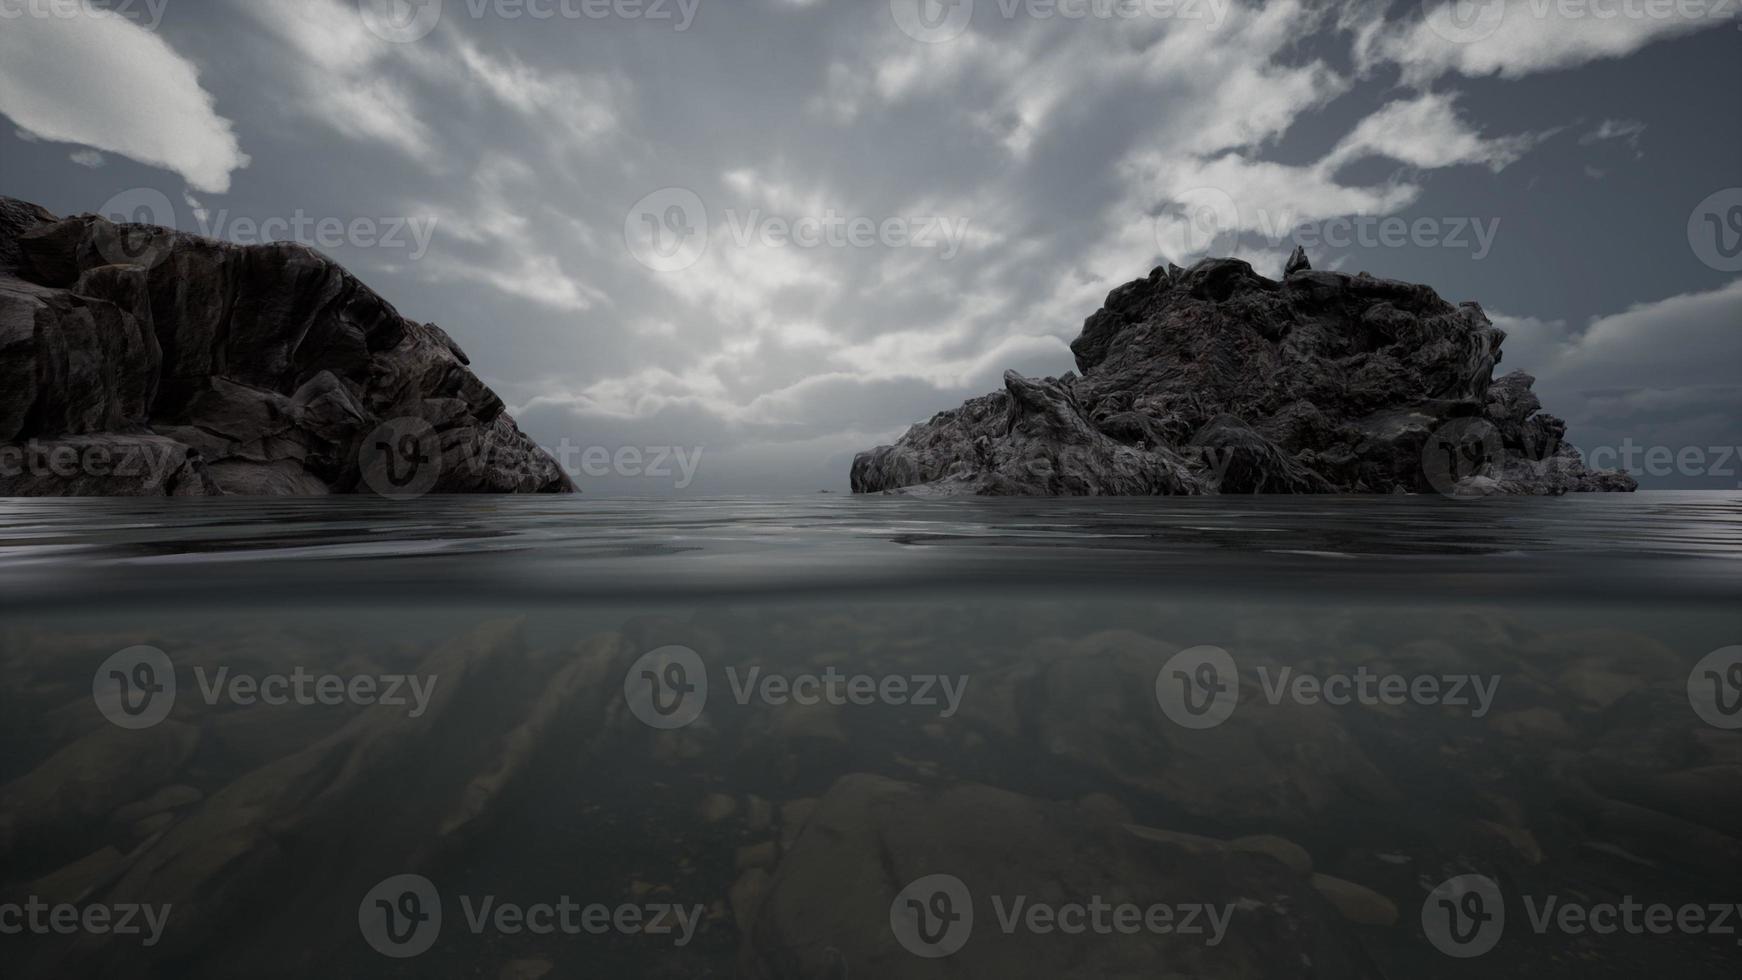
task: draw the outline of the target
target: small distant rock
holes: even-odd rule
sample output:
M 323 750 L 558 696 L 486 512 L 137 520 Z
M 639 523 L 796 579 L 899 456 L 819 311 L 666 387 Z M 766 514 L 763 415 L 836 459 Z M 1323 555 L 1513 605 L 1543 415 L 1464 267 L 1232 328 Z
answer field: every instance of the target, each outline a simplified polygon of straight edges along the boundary
M 1290 276 L 1299 272 L 1310 271 L 1311 266 L 1303 247 L 1297 245 L 1287 259 L 1284 269 L 1284 276 Z
M 717 824 L 730 818 L 738 811 L 738 803 L 736 799 L 728 795 L 715 793 L 705 797 L 699 808 L 699 815 L 706 824 Z
M 1229 844 L 1232 849 L 1254 853 L 1264 854 L 1274 858 L 1297 874 L 1307 876 L 1313 873 L 1313 861 L 1309 852 L 1299 845 L 1284 838 L 1273 835 L 1255 835 L 1235 839 Z
M 550 974 L 555 968 L 551 961 L 542 959 L 524 959 L 508 962 L 497 975 L 497 980 L 540 980 Z
M 778 849 L 775 842 L 769 841 L 738 848 L 735 858 L 736 870 L 743 871 L 753 868 L 772 868 L 778 859 Z
M 1527 829 L 1488 820 L 1482 820 L 1477 823 L 1485 831 L 1507 844 L 1531 865 L 1540 864 L 1545 856 L 1533 833 Z
M 1493 722 L 1495 730 L 1508 737 L 1563 741 L 1575 738 L 1575 732 L 1562 715 L 1551 708 L 1540 706 L 1506 713 L 1496 716 Z
M 1092 793 L 1078 801 L 1078 805 L 1084 809 L 1122 824 L 1135 823 L 1134 818 L 1129 808 L 1116 798 L 1107 793 Z
M 1314 874 L 1311 880 L 1313 887 L 1335 907 L 1345 920 L 1358 925 L 1389 927 L 1398 920 L 1398 911 L 1394 903 L 1373 890 L 1357 884 L 1323 874 Z
M 742 933 L 748 933 L 754 923 L 756 911 L 766 891 L 771 876 L 765 869 L 758 867 L 747 871 L 730 887 L 729 898 L 734 920 Z
M 767 830 L 772 826 L 773 818 L 773 808 L 769 801 L 753 794 L 746 799 L 746 827 L 753 832 L 761 832 Z

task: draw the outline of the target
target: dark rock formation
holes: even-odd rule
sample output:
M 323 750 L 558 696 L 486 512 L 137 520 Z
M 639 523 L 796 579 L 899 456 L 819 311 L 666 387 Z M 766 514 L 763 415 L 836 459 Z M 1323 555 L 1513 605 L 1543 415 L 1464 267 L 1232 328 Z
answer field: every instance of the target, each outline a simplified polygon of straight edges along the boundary
M 308 247 L 287 243 L 242 247 L 147 225 L 117 224 L 92 214 L 61 220 L 35 205 L 0 196 L 0 495 L 155 495 L 380 493 L 573 492 L 561 468 L 518 429 L 498 397 L 469 370 L 467 356 L 438 326 L 410 321 L 340 266 Z
M 1081 374 L 1032 380 L 1007 372 L 1004 391 L 980 397 L 911 428 L 898 442 L 857 456 L 850 475 L 855 492 L 1016 495 L 1121 495 L 1214 493 L 1437 492 L 1455 496 L 1636 489 L 1626 473 L 1589 471 L 1575 448 L 1563 441 L 1565 422 L 1540 412 L 1531 377 L 1519 371 L 1493 381 L 1504 336 L 1474 303 L 1452 306 L 1426 286 L 1311 269 L 1298 249 L 1280 283 L 1258 275 L 1245 261 L 1209 258 L 1184 271 L 1172 265 L 1114 290 L 1071 345 Z

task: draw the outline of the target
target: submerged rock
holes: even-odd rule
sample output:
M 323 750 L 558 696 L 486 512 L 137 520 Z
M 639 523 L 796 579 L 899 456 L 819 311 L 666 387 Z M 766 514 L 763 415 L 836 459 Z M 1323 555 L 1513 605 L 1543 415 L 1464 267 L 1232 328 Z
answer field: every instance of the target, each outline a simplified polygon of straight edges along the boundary
M 1379 976 L 1320 887 L 1268 857 L 1141 834 L 1080 808 L 973 783 L 931 789 L 868 774 L 844 776 L 821 801 L 809 827 L 770 879 L 752 878 L 737 918 L 745 935 L 740 975 L 765 980 L 818 977 L 1220 977 Z
M 562 468 L 519 430 L 496 395 L 471 372 L 466 354 L 438 326 L 411 321 L 336 263 L 302 244 L 282 243 L 243 247 L 148 225 L 120 224 L 89 214 L 61 220 L 37 206 L 0 196 L 0 495 L 303 495 L 335 493 L 573 492 Z
M 1004 391 L 983 396 L 913 427 L 895 444 L 857 455 L 850 474 L 854 492 L 1015 495 L 1122 495 L 1222 493 L 1437 492 L 1455 496 L 1636 489 L 1632 476 L 1586 469 L 1578 451 L 1563 441 L 1565 422 L 1541 412 L 1528 373 L 1492 379 L 1504 336 L 1473 302 L 1453 307 L 1426 286 L 1312 269 L 1298 249 L 1280 282 L 1260 276 L 1243 260 L 1209 258 L 1184 271 L 1172 265 L 1114 290 L 1071 345 L 1080 374 L 1034 380 L 1007 371 Z

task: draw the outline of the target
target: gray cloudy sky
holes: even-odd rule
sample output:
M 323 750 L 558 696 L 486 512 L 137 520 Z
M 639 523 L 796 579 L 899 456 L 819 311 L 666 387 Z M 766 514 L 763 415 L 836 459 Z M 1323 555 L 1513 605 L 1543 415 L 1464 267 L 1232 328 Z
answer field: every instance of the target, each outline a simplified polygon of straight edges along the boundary
M 580 447 L 702 447 L 694 477 L 580 477 L 592 493 L 775 492 L 844 488 L 852 452 L 894 439 L 910 423 L 996 387 L 1003 368 L 1053 375 L 1072 368 L 1066 345 L 1110 289 L 1164 261 L 1236 253 L 1273 276 L 1296 241 L 1319 266 L 1427 282 L 1453 301 L 1477 299 L 1510 334 L 1503 369 L 1526 368 L 1587 453 L 1660 446 L 1670 453 L 1742 444 L 1742 42 L 1736 0 L 1540 0 L 1411 4 L 1205 0 L 82 0 L 0 0 L 0 191 L 67 213 L 115 208 L 231 240 L 295 237 L 323 248 L 412 316 L 444 325 L 539 442 Z M 1684 457 L 1646 484 L 1737 488 L 1742 461 Z

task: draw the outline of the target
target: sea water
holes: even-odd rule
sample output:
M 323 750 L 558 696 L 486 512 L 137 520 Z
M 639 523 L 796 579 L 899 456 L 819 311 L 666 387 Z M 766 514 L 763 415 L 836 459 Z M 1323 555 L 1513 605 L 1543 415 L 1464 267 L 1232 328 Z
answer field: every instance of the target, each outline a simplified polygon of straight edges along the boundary
M 1646 493 L 1460 502 L 1431 497 L 1053 500 L 470 498 L 174 501 L 0 500 L 0 944 L 5 976 L 873 977 L 1084 976 L 1735 977 L 1742 950 L 1742 494 Z

